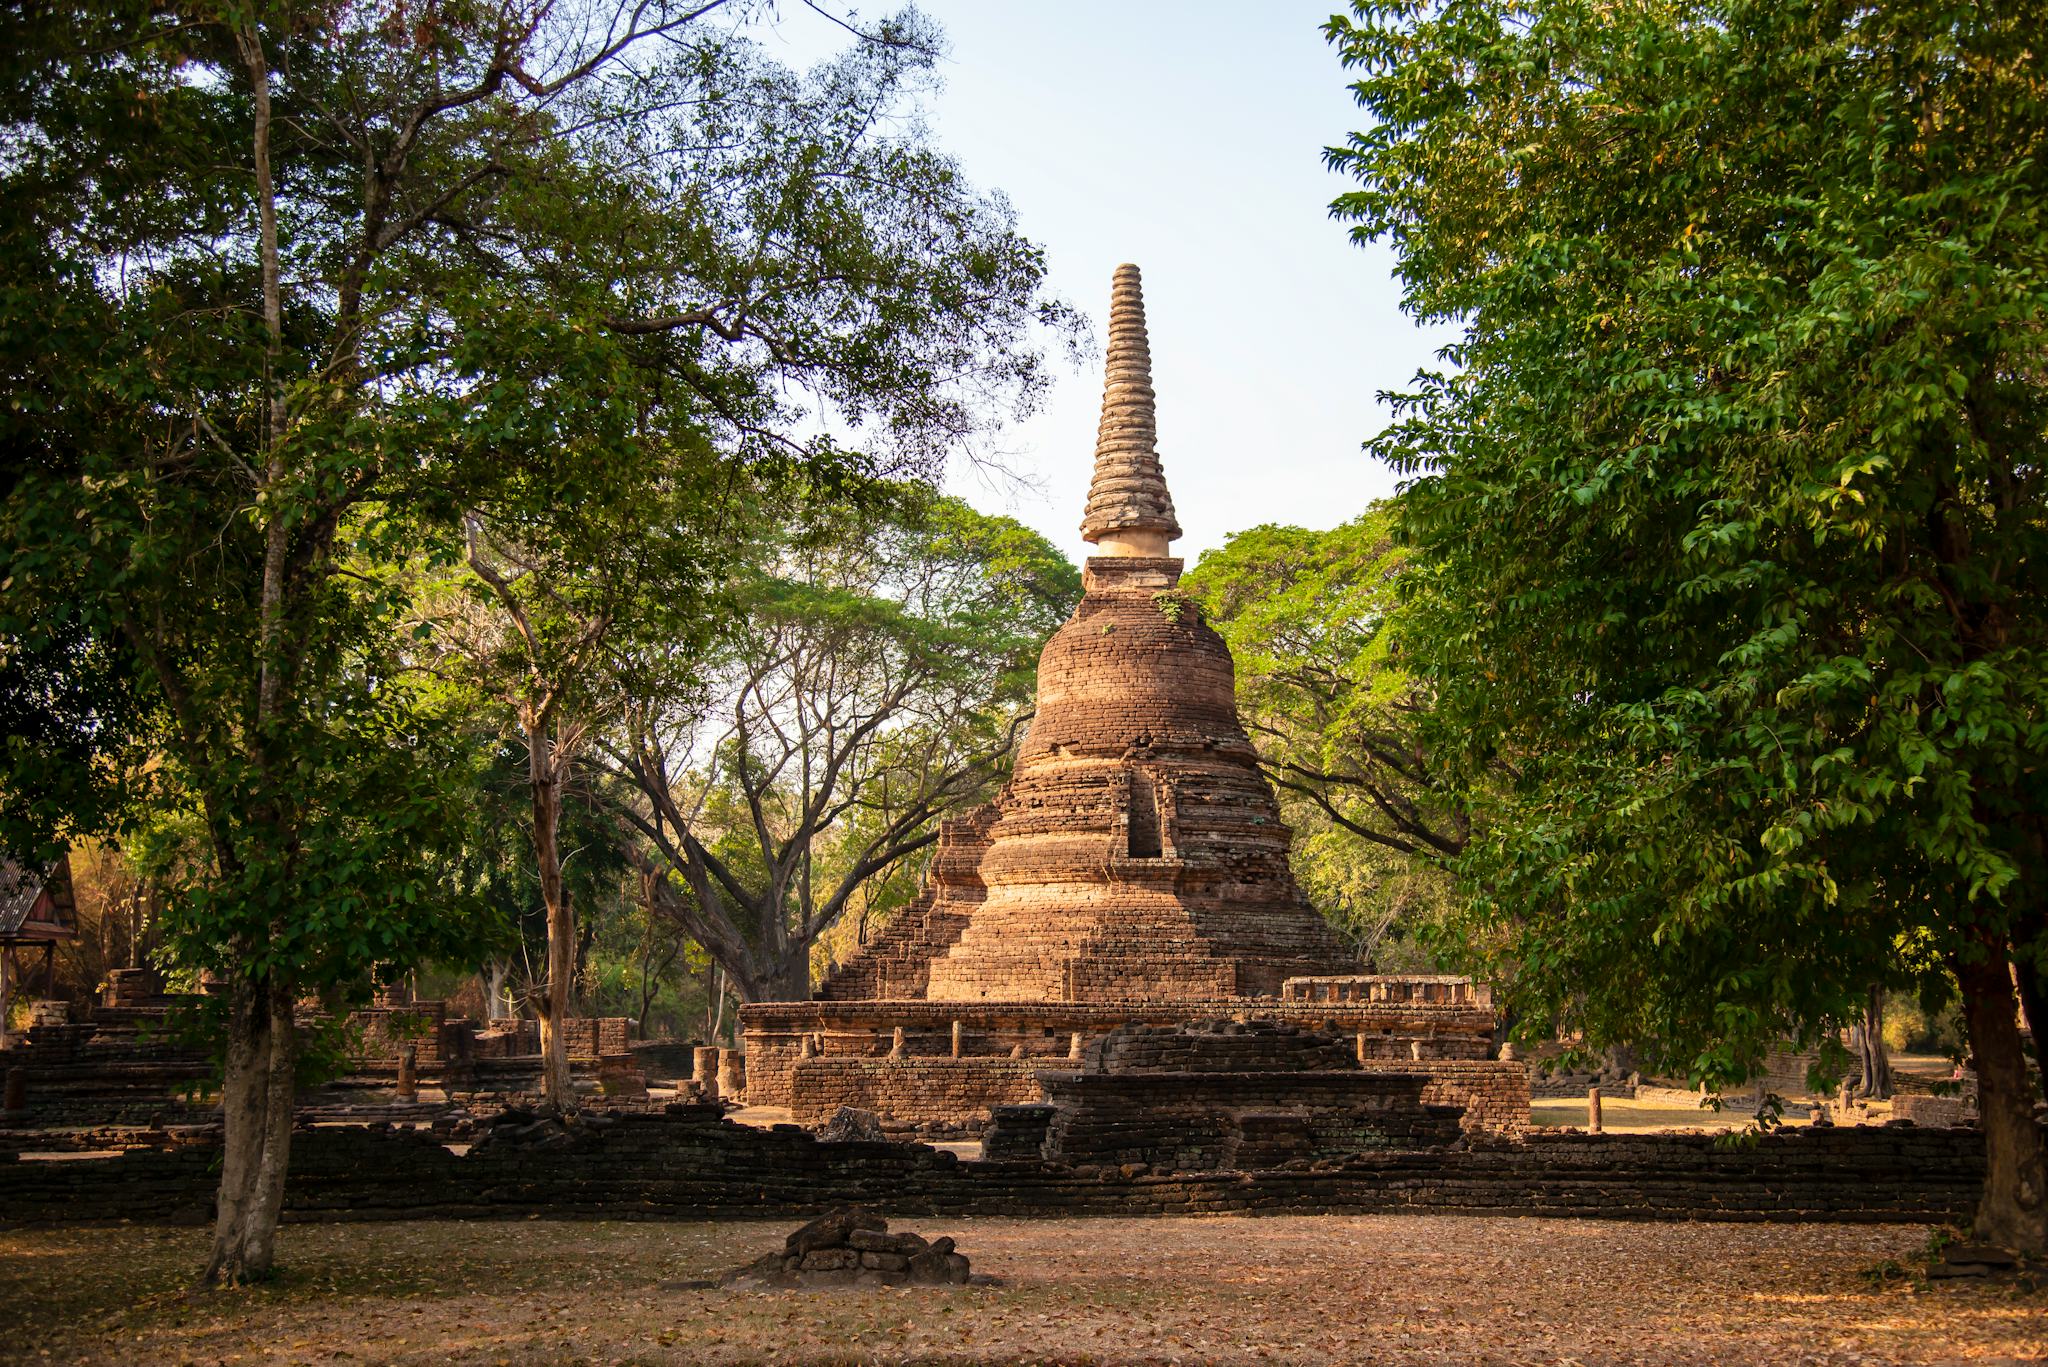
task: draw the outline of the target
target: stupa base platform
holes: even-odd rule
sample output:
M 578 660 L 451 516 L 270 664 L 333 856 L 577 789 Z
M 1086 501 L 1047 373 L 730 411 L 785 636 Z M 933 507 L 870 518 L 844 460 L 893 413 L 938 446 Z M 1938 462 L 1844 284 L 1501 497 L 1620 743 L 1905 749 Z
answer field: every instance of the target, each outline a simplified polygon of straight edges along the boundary
M 798 1124 L 822 1124 L 844 1104 L 875 1112 L 893 1129 L 943 1134 L 979 1131 L 994 1107 L 1034 1103 L 1046 1095 L 1039 1074 L 1071 1070 L 1085 1046 L 1126 1024 L 1177 1025 L 1209 1020 L 1272 1021 L 1343 1034 L 1368 1070 L 1424 1074 L 1431 1079 L 1426 1101 L 1461 1107 L 1466 1133 L 1519 1134 L 1528 1127 L 1529 1083 L 1523 1064 L 1492 1058 L 1495 1016 L 1486 990 L 1462 979 L 1362 976 L 1345 980 L 1344 996 L 1323 988 L 1314 1001 L 1298 990 L 1281 996 L 1190 1001 L 1056 1002 L 960 1002 L 913 1000 L 771 1002 L 745 1005 L 740 1012 L 748 1069 L 747 1104 L 788 1107 Z

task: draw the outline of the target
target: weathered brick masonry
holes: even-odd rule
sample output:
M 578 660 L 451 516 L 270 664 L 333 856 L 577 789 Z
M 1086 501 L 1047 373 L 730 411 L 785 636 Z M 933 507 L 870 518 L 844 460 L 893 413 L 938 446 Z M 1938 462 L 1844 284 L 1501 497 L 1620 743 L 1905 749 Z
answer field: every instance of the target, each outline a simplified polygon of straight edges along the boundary
M 802 1059 L 795 1064 L 793 1093 L 800 1103 L 792 1107 L 792 1119 L 801 1126 L 826 1124 L 842 1105 L 873 1112 L 890 1128 L 935 1129 L 986 1122 L 991 1106 L 1031 1102 L 1043 1094 L 1036 1075 L 1046 1065 L 1041 1061 L 992 1057 L 875 1059 L 831 1058 Z
M 1007 1056 L 1016 1048 L 1032 1059 L 1065 1060 L 1077 1032 L 1085 1045 L 1126 1023 L 1170 1024 L 1201 1019 L 1266 1019 L 1326 1029 L 1363 1040 L 1366 1058 L 1413 1064 L 1411 1071 L 1429 1071 L 1443 1060 L 1486 1061 L 1494 1022 L 1491 1007 L 1464 1001 L 1291 1002 L 1271 999 L 1180 1000 L 1109 1003 L 866 1001 L 759 1003 L 740 1008 L 747 1041 L 750 1105 L 794 1105 L 789 1079 L 807 1038 L 818 1057 L 883 1058 L 892 1050 L 895 1029 L 903 1029 L 906 1051 L 913 1056 L 950 1057 L 954 1022 L 961 1024 L 966 1054 Z M 1519 1064 L 1506 1066 L 1519 1077 Z
M 1530 1122 L 1530 1089 L 1526 1070 L 1519 1062 L 1481 1059 L 1432 1059 L 1405 1063 L 1367 1059 L 1359 1065 L 1369 1072 L 1420 1074 L 1427 1080 L 1420 1095 L 1423 1104 L 1459 1107 L 1463 1130 L 1468 1134 L 1515 1138 L 1527 1134 Z
M 994 1125 L 985 1133 L 986 1152 L 1002 1158 L 1038 1158 L 1069 1163 L 1136 1164 L 1162 1170 L 1269 1169 L 1294 1162 L 1340 1159 L 1364 1151 L 1441 1149 L 1460 1141 L 1468 1114 L 1473 1132 L 1485 1131 L 1489 1118 L 1469 1090 L 1453 1098 L 1411 1063 L 1362 1064 L 1355 1041 L 1332 1032 L 1269 1020 L 1212 1020 L 1171 1025 L 1128 1024 L 1090 1045 L 1068 1070 L 1040 1073 L 1046 1105 L 996 1108 Z M 1431 1086 L 1440 1093 L 1434 1102 L 1424 1098 Z M 1511 1066 L 1475 1061 L 1480 1068 Z
M 1280 1172 L 1125 1175 L 1119 1168 L 1021 1162 L 961 1163 L 942 1150 L 886 1143 L 825 1144 L 793 1126 L 763 1132 L 723 1121 L 711 1107 L 689 1107 L 678 1115 L 619 1116 L 570 1148 L 485 1147 L 459 1157 L 425 1131 L 322 1127 L 295 1136 L 285 1218 L 296 1221 L 556 1217 L 676 1219 L 804 1214 L 849 1201 L 900 1214 L 1055 1216 L 1313 1212 L 1417 1212 L 1761 1221 L 1935 1222 L 1965 1219 L 1974 1208 L 1983 1176 L 1981 1133 L 1899 1127 L 1788 1131 L 1739 1147 L 1694 1135 L 1602 1136 L 1566 1134 L 1458 1151 L 1378 1154 Z M 0 1220 L 14 1225 L 127 1219 L 144 1222 L 203 1222 L 218 1178 L 211 1144 L 160 1145 L 108 1158 L 58 1162 L 0 1159 Z
M 1048 1078 L 1047 1101 L 1054 1109 L 1046 1150 L 1074 1163 L 1141 1164 L 1170 1170 L 1242 1170 L 1281 1167 L 1288 1161 L 1388 1149 L 1419 1150 L 1447 1147 L 1461 1135 L 1456 1108 L 1427 1106 L 1420 1100 L 1425 1079 L 1411 1074 L 1374 1074 L 1355 1070 L 1293 1073 L 1243 1072 L 1127 1074 L 1058 1073 Z
M 874 939 L 865 944 L 848 964 L 831 974 L 818 991 L 819 998 L 829 1000 L 914 999 L 925 996 L 932 960 L 947 951 L 958 939 L 972 911 L 987 896 L 979 868 L 998 814 L 993 804 L 985 804 L 958 818 L 941 821 L 938 841 L 919 896 L 893 916 Z

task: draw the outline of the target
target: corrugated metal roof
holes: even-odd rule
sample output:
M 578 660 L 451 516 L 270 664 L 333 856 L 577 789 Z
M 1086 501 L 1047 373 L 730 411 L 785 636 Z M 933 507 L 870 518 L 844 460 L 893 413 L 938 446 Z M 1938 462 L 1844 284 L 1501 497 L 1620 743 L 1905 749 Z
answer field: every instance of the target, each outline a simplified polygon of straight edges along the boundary
M 75 934 L 68 874 L 68 861 L 62 858 L 38 869 L 25 866 L 12 859 L 0 858 L 0 937 L 47 939 L 68 937 Z

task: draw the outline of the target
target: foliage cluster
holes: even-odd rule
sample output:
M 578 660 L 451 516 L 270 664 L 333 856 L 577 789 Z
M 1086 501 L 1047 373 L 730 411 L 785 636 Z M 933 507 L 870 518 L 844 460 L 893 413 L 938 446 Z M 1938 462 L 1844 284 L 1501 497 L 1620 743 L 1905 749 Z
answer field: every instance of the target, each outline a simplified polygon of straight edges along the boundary
M 726 966 L 744 998 L 808 995 L 812 946 L 856 901 L 871 911 L 901 902 L 911 887 L 902 861 L 933 843 L 939 814 L 984 798 L 1003 774 L 1034 688 L 1037 649 L 1079 598 L 1079 573 L 1047 541 L 1007 518 L 981 515 L 957 500 L 903 488 L 885 503 L 844 505 L 767 527 L 735 584 L 735 623 L 706 654 L 689 690 L 636 698 L 624 731 L 599 747 L 661 904 Z
M 1293 866 L 1304 890 L 1361 955 L 1386 970 L 1431 966 L 1417 936 L 1443 919 L 1450 888 L 1440 861 L 1463 846 L 1466 829 L 1461 807 L 1443 794 L 1420 725 L 1430 703 L 1425 685 L 1409 673 L 1390 648 L 1402 552 L 1393 540 L 1394 509 L 1383 504 L 1327 532 L 1268 525 L 1233 534 L 1223 548 L 1208 552 L 1183 584 L 1233 650 L 1240 715 L 1282 800 L 1283 816 L 1294 830 Z
M 1361 185 L 1337 204 L 1361 237 L 1393 240 L 1410 311 L 1467 329 L 1372 447 L 1414 479 L 1402 503 L 1416 605 L 1405 658 L 1431 682 L 1433 751 L 1473 797 L 1462 937 L 1539 1020 L 1638 1045 L 1701 1080 L 1741 1082 L 1773 1037 L 1816 1033 L 1849 1018 L 1871 983 L 1924 983 L 1948 970 L 1961 985 L 2004 1205 L 1998 1236 L 2039 1247 L 2044 1195 L 2039 1138 L 2028 1127 L 2008 960 L 2038 983 L 2048 942 L 2041 754 L 2048 739 L 2048 613 L 2043 613 L 2044 323 L 2048 323 L 2048 90 L 2038 58 L 2039 4 L 1655 3 L 1360 3 L 1329 26 L 1375 125 L 1329 155 Z M 1508 759 L 1508 782 L 1474 782 Z
M 915 117 L 934 70 L 937 33 L 913 12 L 871 24 L 840 58 L 795 74 L 746 36 L 770 8 L 750 0 L 557 6 L 506 1 L 460 6 L 38 6 L 1 16 L 0 436 L 11 455 L 0 496 L 0 844 L 25 853 L 165 815 L 194 837 L 166 864 L 164 933 L 177 962 L 225 979 L 227 1154 L 212 1277 L 265 1275 L 288 1147 L 299 999 L 341 1004 L 408 965 L 504 938 L 483 885 L 505 828 L 487 800 L 498 737 L 521 734 L 534 760 L 589 725 L 612 677 L 597 641 L 710 640 L 737 531 L 734 501 L 777 482 L 832 493 L 880 476 L 919 476 L 1041 391 L 1044 340 L 1073 322 L 1042 290 L 1044 263 L 1002 200 L 970 185 Z M 545 892 L 558 882 L 559 770 L 530 762 L 536 871 Z M 550 895 L 550 984 L 561 983 L 568 902 Z M 482 720 L 493 695 L 517 727 Z

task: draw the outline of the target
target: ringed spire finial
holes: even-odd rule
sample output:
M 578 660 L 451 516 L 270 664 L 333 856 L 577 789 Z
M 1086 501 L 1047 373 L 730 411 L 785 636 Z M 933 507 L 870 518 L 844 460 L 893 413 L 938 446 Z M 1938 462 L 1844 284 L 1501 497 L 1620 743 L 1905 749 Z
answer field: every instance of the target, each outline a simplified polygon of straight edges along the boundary
M 1102 555 L 1166 556 L 1168 543 L 1182 534 L 1157 454 L 1155 400 L 1139 267 L 1125 262 L 1116 269 L 1113 280 L 1104 393 L 1093 476 L 1081 530 L 1084 540 L 1098 545 Z

